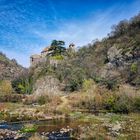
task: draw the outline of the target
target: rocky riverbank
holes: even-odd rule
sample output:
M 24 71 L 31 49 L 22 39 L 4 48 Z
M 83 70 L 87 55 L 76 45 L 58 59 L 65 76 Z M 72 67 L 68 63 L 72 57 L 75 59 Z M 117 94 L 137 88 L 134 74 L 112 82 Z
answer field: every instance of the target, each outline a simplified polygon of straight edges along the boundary
M 80 112 L 75 112 L 70 114 L 69 118 L 61 119 L 55 119 L 43 121 L 38 121 L 34 122 L 34 121 L 14 123 L 2 123 L 7 126 L 9 127 L 4 128 L 0 127 L 0 140 L 27 140 L 25 139 L 34 140 L 43 140 L 49 138 L 53 140 L 57 138 L 72 138 L 79 139 L 79 140 L 88 138 L 89 139 L 93 139 L 93 138 L 97 139 L 101 138 L 102 139 L 114 140 L 119 139 L 127 139 L 129 138 L 133 140 L 139 140 L 140 138 L 140 123 L 139 114 L 133 114 L 125 115 L 109 113 L 105 114 L 99 114 L 98 116 L 88 113 L 85 114 Z M 29 136 L 27 137 L 24 136 Z
M 22 140 L 24 137 L 24 140 L 25 140 L 25 139 L 24 135 L 19 133 L 18 131 L 14 131 L 6 129 L 0 129 L 0 140 Z

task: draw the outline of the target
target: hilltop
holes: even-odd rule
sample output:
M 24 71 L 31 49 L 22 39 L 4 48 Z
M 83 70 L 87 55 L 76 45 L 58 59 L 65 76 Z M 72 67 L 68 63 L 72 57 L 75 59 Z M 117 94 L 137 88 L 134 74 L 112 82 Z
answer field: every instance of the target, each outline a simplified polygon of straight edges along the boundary
M 54 60 L 55 57 L 55 63 L 57 58 L 62 56 L 63 60 L 59 61 L 57 67 L 53 65 L 47 61 L 40 63 L 33 68 L 31 68 L 32 73 L 32 77 L 35 78 L 35 86 L 38 92 L 37 84 L 41 86 L 41 89 L 45 89 L 44 92 L 48 92 L 47 89 L 48 89 L 47 84 L 51 78 L 49 77 L 53 77 L 57 83 L 56 88 L 59 84 L 60 89 L 64 91 L 76 91 L 82 89 L 83 85 L 86 80 L 91 80 L 91 79 L 99 85 L 105 87 L 110 90 L 114 89 L 119 88 L 119 86 L 123 84 L 127 84 L 134 87 L 134 88 L 138 88 L 140 84 L 140 14 L 137 15 L 129 20 L 125 20 L 121 21 L 118 25 L 113 25 L 111 33 L 109 33 L 107 37 L 102 39 L 101 41 L 97 40 L 94 41 L 85 46 L 82 47 L 74 53 L 72 52 L 62 54 L 54 54 L 53 57 L 46 55 L 45 58 L 51 58 L 50 60 Z M 53 46 L 58 47 L 55 45 L 51 45 Z M 60 46 L 63 44 L 57 45 Z
M 20 65 L 17 63 L 15 59 L 10 60 L 10 59 L 6 57 L 6 55 L 1 52 L 0 53 L 0 80 L 13 80 L 14 77 L 18 76 L 18 74 L 22 72 L 24 70 L 26 69 L 24 68 Z

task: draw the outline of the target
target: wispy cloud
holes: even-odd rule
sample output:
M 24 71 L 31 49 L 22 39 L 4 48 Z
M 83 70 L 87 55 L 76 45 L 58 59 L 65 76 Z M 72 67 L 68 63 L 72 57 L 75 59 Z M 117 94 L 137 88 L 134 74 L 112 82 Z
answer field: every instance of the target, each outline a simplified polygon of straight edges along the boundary
M 51 0 L 47 0 L 48 3 L 51 8 L 51 9 L 53 13 L 53 19 L 56 20 L 57 20 L 57 14 L 58 14 L 56 9 L 52 1 Z
M 74 42 L 77 46 L 81 46 L 91 42 L 93 40 L 97 38 L 100 39 L 106 36 L 110 31 L 113 24 L 117 24 L 119 21 L 124 19 L 127 18 L 129 19 L 133 15 L 138 13 L 139 9 L 137 6 L 139 3 L 140 5 L 140 1 L 136 1 L 131 5 L 126 7 L 125 3 L 122 3 L 114 6 L 105 11 L 101 11 L 95 14 L 91 15 L 87 19 L 83 19 L 76 21 L 70 21 L 59 23 L 62 24 L 58 26 L 57 30 L 48 31 L 32 30 L 33 33 L 39 37 L 45 40 L 49 40 L 58 39 L 66 41 L 68 45 L 70 42 Z
M 108 34 L 110 30 L 110 26 L 115 23 L 115 19 L 111 19 L 111 17 L 116 10 L 115 7 L 113 7 L 107 11 L 99 13 L 90 17 L 86 19 L 82 19 L 79 21 L 68 21 L 63 23 L 62 21 L 61 26 L 58 26 L 57 30 L 47 31 L 42 31 L 34 29 L 32 32 L 39 37 L 45 40 L 52 40 L 54 39 L 63 40 L 68 44 L 72 42 L 74 42 L 77 46 L 81 46 L 91 42 L 93 40 L 97 38 L 100 39 L 106 36 L 107 32 Z
M 89 12 L 88 16 L 84 17 L 77 18 L 69 17 L 69 19 L 62 17 L 67 15 L 60 15 L 62 14 L 59 10 L 55 4 L 54 0 L 48 0 L 44 1 L 38 0 L 33 1 L 31 0 L 27 0 L 17 1 L 13 2 L 8 0 L 0 0 L 0 50 L 7 54 L 11 58 L 16 58 L 19 63 L 25 66 L 29 66 L 29 58 L 31 54 L 38 53 L 40 52 L 42 48 L 50 44 L 51 40 L 56 39 L 65 41 L 67 45 L 72 42 L 76 44 L 76 46 L 82 46 L 88 43 L 97 38 L 101 39 L 107 35 L 110 32 L 111 26 L 126 18 L 128 19 L 138 13 L 139 11 L 140 0 L 136 0 L 126 5 L 126 1 L 121 2 L 113 5 L 104 9 L 100 9 L 95 12 L 94 10 Z M 79 5 L 80 8 L 80 2 Z M 61 7 L 64 8 L 66 7 Z

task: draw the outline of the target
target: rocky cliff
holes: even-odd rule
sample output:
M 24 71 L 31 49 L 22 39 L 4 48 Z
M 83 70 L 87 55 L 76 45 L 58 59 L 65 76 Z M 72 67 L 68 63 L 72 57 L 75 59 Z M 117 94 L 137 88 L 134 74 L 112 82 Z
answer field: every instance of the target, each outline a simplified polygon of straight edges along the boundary
M 4 54 L 0 52 L 0 80 L 11 80 L 24 70 L 26 69 L 24 68 L 15 61 L 17 60 L 12 59 L 11 61 L 10 59 L 5 56 L 7 55 L 4 55 Z

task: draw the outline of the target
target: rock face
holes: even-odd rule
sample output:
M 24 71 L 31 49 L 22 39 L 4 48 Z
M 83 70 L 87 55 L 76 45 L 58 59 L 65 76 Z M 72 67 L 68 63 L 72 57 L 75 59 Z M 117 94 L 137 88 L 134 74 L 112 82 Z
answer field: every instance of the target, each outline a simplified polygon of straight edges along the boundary
M 45 93 L 54 94 L 59 94 L 60 92 L 60 83 L 58 79 L 52 76 L 44 76 L 40 78 L 36 81 L 36 82 L 34 86 L 34 90 L 33 88 L 34 94 L 38 95 L 47 94 Z
M 107 55 L 109 61 L 112 62 L 116 61 L 116 60 L 121 58 L 122 56 L 120 52 L 122 51 L 116 48 L 118 47 L 115 45 L 114 45 L 108 50 Z
M 0 80 L 10 80 L 17 76 L 18 74 L 24 70 L 26 69 L 24 68 L 18 64 L 17 64 L 16 60 L 13 59 L 13 60 L 8 59 L 3 53 L 0 53 Z
M 132 83 L 137 83 L 139 84 L 138 76 L 140 71 L 139 72 L 140 66 L 140 54 L 139 56 L 137 51 L 137 55 L 135 51 L 134 50 L 132 54 L 132 51 L 124 51 L 124 48 L 119 47 L 119 45 L 115 44 L 109 48 L 107 52 L 107 56 L 108 62 L 100 69 L 100 73 L 101 77 L 109 79 L 118 79 L 123 80 L 124 78 L 126 82 L 131 82 L 132 80 L 130 79 L 133 79 L 134 82 Z M 135 69 L 133 72 L 133 65 L 135 65 Z M 139 51 L 140 53 L 140 50 L 138 50 Z M 133 74 L 133 78 L 132 76 Z

